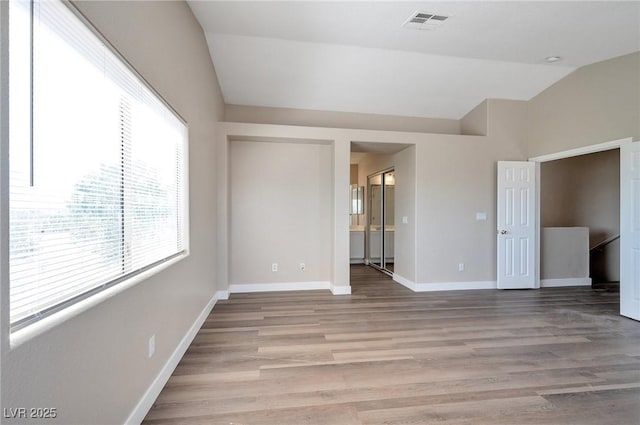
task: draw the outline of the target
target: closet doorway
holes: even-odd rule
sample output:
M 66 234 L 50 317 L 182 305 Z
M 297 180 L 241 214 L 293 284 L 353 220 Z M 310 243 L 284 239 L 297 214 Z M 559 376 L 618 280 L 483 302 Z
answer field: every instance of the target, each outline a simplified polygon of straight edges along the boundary
M 394 269 L 394 245 L 395 231 L 394 227 L 395 213 L 395 174 L 394 169 L 390 168 L 368 176 L 367 185 L 369 204 L 369 211 L 366 229 L 367 256 L 370 265 L 392 276 Z

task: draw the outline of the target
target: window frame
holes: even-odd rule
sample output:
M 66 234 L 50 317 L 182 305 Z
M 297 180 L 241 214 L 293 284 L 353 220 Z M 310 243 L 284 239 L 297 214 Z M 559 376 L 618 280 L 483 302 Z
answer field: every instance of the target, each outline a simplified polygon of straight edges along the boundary
M 190 251 L 189 230 L 189 127 L 186 121 L 166 100 L 135 68 L 74 4 L 66 0 L 58 0 L 116 57 L 139 81 L 184 127 L 184 138 L 182 142 L 180 163 L 181 203 L 179 212 L 181 219 L 177 225 L 177 229 L 182 240 L 182 250 L 152 263 L 124 274 L 79 294 L 69 299 L 11 323 L 10 314 L 11 305 L 10 294 L 10 250 L 9 245 L 10 232 L 9 213 L 11 209 L 9 198 L 11 184 L 9 174 L 9 103 L 8 96 L 3 95 L 0 105 L 1 140 L 0 159 L 1 170 L 0 179 L 0 208 L 3 213 L 0 230 L 1 241 L 0 248 L 0 277 L 2 284 L 0 295 L 1 323 L 5 323 L 2 332 L 8 332 L 11 348 L 52 327 L 68 319 L 145 280 L 189 256 Z M 8 25 L 10 21 L 8 2 L 2 2 L 0 16 L 2 27 L 0 53 L 0 92 L 9 93 L 9 36 Z

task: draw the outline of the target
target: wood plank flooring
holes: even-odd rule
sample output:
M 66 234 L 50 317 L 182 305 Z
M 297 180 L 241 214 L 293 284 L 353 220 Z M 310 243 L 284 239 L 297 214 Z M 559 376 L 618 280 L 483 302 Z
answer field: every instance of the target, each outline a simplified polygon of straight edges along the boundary
M 596 290 L 581 287 L 515 291 L 488 290 L 414 293 L 391 281 L 388 277 L 366 266 L 352 266 L 352 296 L 334 296 L 325 291 L 236 294 L 217 304 L 147 416 L 143 424 L 297 425 L 512 424 L 640 425 L 640 323 L 618 316 L 618 293 L 610 288 Z

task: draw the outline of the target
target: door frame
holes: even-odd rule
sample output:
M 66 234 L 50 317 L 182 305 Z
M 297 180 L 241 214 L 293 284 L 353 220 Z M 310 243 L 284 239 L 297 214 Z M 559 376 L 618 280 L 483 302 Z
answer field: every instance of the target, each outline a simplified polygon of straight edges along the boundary
M 538 179 L 538 183 L 536 187 L 535 201 L 536 227 L 536 242 L 535 259 L 536 287 L 540 288 L 540 268 L 541 248 L 540 244 L 541 224 L 540 220 L 541 216 L 540 211 L 541 181 L 541 163 L 555 160 L 575 157 L 593 153 L 601 152 L 609 150 L 618 149 L 622 146 L 633 142 L 633 137 L 628 137 L 607 142 L 590 145 L 582 147 L 530 158 L 528 160 L 536 163 L 535 168 L 535 173 Z

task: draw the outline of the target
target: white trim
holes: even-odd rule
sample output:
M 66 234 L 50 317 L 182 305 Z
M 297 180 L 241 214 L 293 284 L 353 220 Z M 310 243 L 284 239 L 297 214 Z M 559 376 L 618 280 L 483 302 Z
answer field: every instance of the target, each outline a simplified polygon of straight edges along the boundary
M 540 162 L 545 162 L 554 160 L 568 158 L 593 153 L 614 149 L 618 148 L 624 144 L 631 143 L 633 138 L 628 137 L 622 139 L 586 146 L 541 156 L 529 158 L 529 161 Z
M 414 292 L 448 291 L 459 290 L 469 290 L 492 289 L 497 289 L 497 281 L 469 281 L 467 282 L 445 282 L 423 283 L 419 283 L 415 284 L 416 288 Z
M 548 279 L 541 279 L 540 284 L 541 287 L 559 287 L 582 286 L 592 286 L 592 279 L 587 277 L 588 278 L 570 278 Z
M 127 419 L 125 424 L 141 424 L 150 409 L 169 379 L 195 337 L 213 308 L 218 299 L 216 293 L 207 304 L 180 342 L 143 396 L 137 404 Z
M 394 281 L 402 285 L 415 292 L 416 292 L 416 286 L 415 282 L 409 280 L 400 275 L 393 273 L 392 278 Z
M 542 227 L 540 222 L 541 214 L 541 192 L 542 182 L 541 163 L 536 161 L 534 168 L 534 172 L 536 181 L 535 192 L 535 246 L 534 253 L 535 257 L 534 262 L 534 272 L 535 276 L 534 281 L 534 289 L 539 289 L 541 286 L 540 282 L 541 278 L 541 229 Z
M 365 260 L 361 258 L 351 258 L 350 260 L 350 264 L 365 264 Z
M 66 321 L 81 314 L 97 305 L 146 280 L 184 259 L 188 257 L 188 253 L 184 253 L 154 267 L 122 281 L 106 289 L 92 295 L 53 314 L 31 324 L 10 334 L 10 349 L 12 350 L 39 335 L 44 333 Z
M 591 145 L 550 154 L 529 158 L 529 161 L 534 161 L 538 163 L 536 169 L 536 175 L 539 180 L 536 190 L 536 217 L 535 217 L 537 229 L 536 236 L 536 248 L 535 252 L 536 256 L 536 282 L 539 283 L 539 287 L 570 286 L 586 286 L 591 285 L 591 279 L 588 277 L 589 283 L 577 284 L 574 280 L 574 284 L 570 285 L 565 282 L 561 284 L 557 281 L 565 281 L 568 279 L 540 279 L 541 267 L 540 263 L 541 253 L 540 235 L 541 229 L 541 209 L 540 188 L 542 184 L 542 175 L 540 171 L 539 163 L 549 161 L 574 157 L 582 155 L 614 149 L 633 142 L 632 136 L 620 139 Z M 624 211 L 621 207 L 621 212 Z
M 186 253 L 189 254 L 191 249 L 190 244 L 190 215 L 190 166 L 189 155 L 190 139 L 189 126 L 185 122 L 185 137 L 183 141 L 182 176 L 180 176 L 182 180 L 182 221 L 182 239 Z
M 215 294 L 215 298 L 218 300 L 228 300 L 229 298 L 229 291 L 227 290 L 222 291 L 221 289 L 221 291 L 217 291 Z
M 336 285 L 330 284 L 330 289 L 333 295 L 350 295 L 351 293 L 351 286 L 347 285 Z
M 497 289 L 497 281 L 479 281 L 457 282 L 445 282 L 423 283 L 416 283 L 399 275 L 394 273 L 392 278 L 396 282 L 415 292 L 449 291 L 458 290 Z
M 9 2 L 0 1 L 0 360 L 9 352 L 9 324 L 10 320 L 9 283 L 9 201 L 9 98 L 8 94 L 9 82 L 9 66 L 8 59 L 9 55 L 8 16 Z M 0 379 L 2 374 L 0 370 Z
M 272 283 L 235 284 L 230 285 L 228 291 L 230 293 L 244 293 L 263 292 L 286 291 L 313 290 L 331 289 L 330 286 L 330 282 L 326 281 L 310 281 L 308 282 L 294 282 Z

